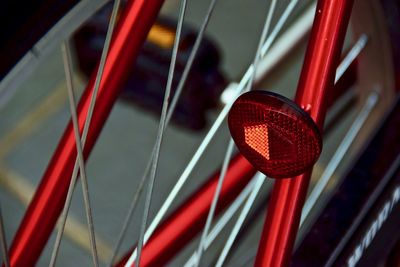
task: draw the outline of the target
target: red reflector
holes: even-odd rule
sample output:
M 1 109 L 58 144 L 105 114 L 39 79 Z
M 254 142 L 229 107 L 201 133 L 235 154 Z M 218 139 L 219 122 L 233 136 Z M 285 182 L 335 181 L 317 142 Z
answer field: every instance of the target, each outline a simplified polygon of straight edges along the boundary
M 318 158 L 321 152 L 322 146 L 322 140 L 317 126 L 309 115 L 292 101 L 284 97 L 274 93 L 263 91 L 251 91 L 240 96 L 233 105 L 229 113 L 228 119 L 229 127 L 232 137 L 241 153 L 245 157 L 253 164 L 255 168 L 272 178 L 284 178 L 293 177 L 301 174 L 311 168 Z

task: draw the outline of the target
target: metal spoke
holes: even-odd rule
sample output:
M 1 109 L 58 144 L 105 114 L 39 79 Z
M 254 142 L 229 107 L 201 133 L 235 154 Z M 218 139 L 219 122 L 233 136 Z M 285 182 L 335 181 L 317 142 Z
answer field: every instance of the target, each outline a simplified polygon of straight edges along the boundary
M 157 213 L 155 217 L 149 226 L 144 236 L 144 243 L 146 243 L 166 213 L 176 196 L 179 192 L 182 187 L 186 182 L 196 164 L 203 154 L 217 131 L 221 125 L 229 111 L 232 104 L 235 98 L 231 98 L 231 101 L 224 106 L 217 118 L 206 135 L 179 178 L 175 185 Z M 246 71 L 242 78 L 238 84 L 231 84 L 227 87 L 234 87 L 232 94 L 235 96 L 237 96 L 245 90 L 245 86 L 249 83 L 250 79 L 253 74 L 254 68 L 253 64 L 251 64 Z M 136 259 L 137 253 L 137 249 L 135 249 L 127 262 L 126 266 L 133 264 L 134 260 Z M 267 49 L 262 49 L 263 54 L 261 54 L 261 57 L 265 57 L 268 52 L 270 47 L 263 45 L 263 47 L 268 47 Z M 273 39 L 276 38 L 277 34 L 274 36 L 270 35 L 266 42 L 270 42 L 273 43 Z M 272 41 L 268 41 L 268 40 L 273 37 Z
M 6 239 L 4 227 L 4 223 L 1 206 L 0 204 L 0 236 L 1 248 L 3 256 L 3 262 L 5 266 L 6 267 L 10 267 L 7 244 Z
M 180 41 L 181 33 L 187 5 L 187 0 L 182 0 L 181 3 L 178 22 L 177 27 L 169 70 L 166 88 L 163 103 L 159 127 L 157 135 L 155 149 L 154 158 L 152 158 L 152 166 L 151 166 L 146 196 L 142 222 L 140 232 L 137 250 L 138 251 L 136 263 L 136 266 L 140 266 L 140 260 L 141 252 L 143 247 L 145 230 L 146 230 L 148 215 L 151 203 L 152 195 L 158 164 L 159 155 L 164 132 L 169 101 L 172 85 L 177 55 Z
M 365 46 L 368 39 L 367 35 L 362 35 L 342 61 L 341 61 L 336 70 L 335 83 L 341 78 L 351 64 L 357 57 Z M 314 186 L 319 188 L 324 187 L 323 183 L 327 183 L 326 179 L 329 179 L 339 163 L 337 160 L 333 160 L 340 149 L 341 153 L 347 151 L 340 148 L 343 143 L 347 143 L 346 140 L 347 134 L 342 143 L 339 147 L 320 179 L 319 185 Z M 315 203 L 314 197 L 311 198 L 312 192 L 306 202 L 303 209 L 301 220 L 300 227 L 302 226 L 312 207 Z M 374 108 L 366 106 L 373 106 L 377 103 L 374 103 L 377 96 L 372 96 L 378 92 L 374 92 L 370 95 L 369 99 L 360 114 L 361 115 L 365 116 L 365 111 L 369 113 L 370 111 L 363 110 L 365 109 Z M 248 254 L 243 261 L 243 264 L 239 264 L 238 266 L 247 266 L 250 262 L 255 256 L 256 250 L 250 249 Z M 359 125 L 362 119 L 357 122 L 357 118 L 353 125 L 356 128 L 355 124 Z M 349 129 L 348 134 L 351 132 L 356 133 Z M 330 176 L 327 178 L 322 178 L 325 176 Z M 316 197 L 318 198 L 320 194 Z M 321 189 L 318 189 L 319 192 Z
M 305 220 L 309 215 L 311 210 L 322 193 L 324 189 L 329 182 L 333 174 L 334 173 L 356 137 L 378 100 L 379 96 L 376 90 L 369 95 L 365 104 L 353 122 L 351 126 L 326 167 L 323 173 L 304 204 L 300 224 L 301 228 Z M 362 35 L 346 55 L 337 68 L 335 78 L 335 83 L 340 79 L 352 63 L 358 56 L 366 45 L 368 38 L 366 35 Z
M 336 70 L 335 81 L 335 83 L 340 79 L 349 67 L 351 64 L 358 56 L 365 47 L 368 41 L 368 35 L 364 34 L 360 36 L 360 37 L 350 50 L 346 55 L 345 57 L 340 63 Z
M 262 57 L 261 52 L 263 48 L 263 44 L 266 42 L 267 34 L 268 34 L 272 19 L 273 15 L 275 11 L 275 7 L 277 2 L 277 0 L 272 0 L 269 10 L 262 32 L 258 45 L 256 53 L 253 62 L 252 67 L 253 65 L 253 70 L 249 81 L 247 84 L 245 91 L 250 91 L 253 85 L 256 74 L 256 70 L 259 62 L 261 58 Z M 266 48 L 266 52 L 269 48 L 271 44 L 266 43 L 267 47 Z
M 81 179 L 82 190 L 84 199 L 85 209 L 89 231 L 89 235 L 91 248 L 92 257 L 94 266 L 98 266 L 98 255 L 96 245 L 92 213 L 90 202 L 88 185 L 86 172 L 83 153 L 81 139 L 79 129 L 79 125 L 76 107 L 76 103 L 73 85 L 71 70 L 71 60 L 70 51 L 67 43 L 65 41 L 62 45 L 62 49 L 63 59 L 67 85 L 69 104 L 73 126 L 74 133 L 76 146 L 77 150 L 77 156 L 78 160 Z M 57 254 L 53 254 L 51 259 L 50 266 L 54 266 L 55 264 Z
M 241 228 L 249 212 L 264 181 L 266 177 L 262 174 L 258 173 L 256 185 L 251 193 L 242 210 L 226 242 L 218 260 L 216 264 L 216 267 L 221 267 L 226 259 L 227 256 L 239 231 Z
M 242 192 L 228 208 L 218 221 L 214 226 L 207 236 L 207 238 L 204 246 L 206 250 L 216 238 L 223 228 L 227 223 L 233 216 L 234 213 L 238 210 L 240 205 L 245 202 L 245 200 L 257 186 L 260 178 L 258 178 L 264 174 L 257 172 Z M 267 188 L 268 192 L 270 188 Z
M 315 11 L 315 5 L 311 5 L 297 20 L 293 25 L 292 25 L 277 39 L 278 35 L 298 3 L 298 0 L 292 0 L 286 8 L 271 32 L 268 36 L 260 51 L 260 60 L 257 64 L 257 70 L 254 79 L 254 83 L 258 83 L 266 75 L 284 58 L 299 40 L 301 40 L 311 28 L 312 23 Z M 222 103 L 226 104 L 235 99 L 235 84 L 229 84 L 222 93 L 220 98 Z M 251 71 L 252 67 L 251 65 L 247 71 Z M 274 48 L 271 44 L 275 44 Z
M 265 55 L 270 48 L 277 36 L 281 30 L 296 6 L 298 2 L 298 0 L 292 0 L 288 5 L 282 14 L 276 25 L 267 39 L 263 45 L 260 52 L 261 57 Z
M 182 187 L 186 182 L 193 169 L 205 151 L 215 134 L 218 130 L 225 118 L 228 113 L 233 102 L 235 98 L 231 97 L 229 102 L 225 104 L 224 108 L 223 108 L 215 121 L 201 143 L 184 170 L 173 188 L 157 213 L 155 217 L 149 226 L 144 236 L 144 243 L 146 243 L 164 216 Z M 247 69 L 242 78 L 238 84 L 231 84 L 227 86 L 234 88 L 232 92 L 233 96 L 237 96 L 245 90 L 245 86 L 247 85 L 254 70 L 254 66 L 252 63 Z M 137 253 L 137 249 L 134 249 L 128 261 L 128 263 L 132 264 L 136 258 Z M 262 52 L 261 57 L 266 56 L 269 50 L 269 46 L 267 49 L 262 49 L 261 52 Z M 277 35 L 273 36 L 270 35 L 267 41 L 273 43 L 274 39 Z M 273 41 L 268 41 L 270 37 Z M 297 3 L 299 1 L 292 1 Z M 278 26 L 277 24 L 274 29 Z
M 228 167 L 233 151 L 234 147 L 234 143 L 232 139 L 230 139 L 220 174 L 215 192 L 212 201 L 204 229 L 203 230 L 199 244 L 196 253 L 196 261 L 195 266 L 198 267 L 200 264 L 205 245 L 204 245 L 209 231 L 218 201 L 219 196 L 221 191 L 222 185 L 224 181 Z
M 200 145 L 196 151 L 192 158 L 179 178 L 177 182 L 164 202 L 153 220 L 149 226 L 144 236 L 144 243 L 148 240 L 166 213 L 170 206 L 182 187 L 185 183 L 196 164 L 203 154 L 208 145 L 211 141 L 216 132 L 219 128 L 224 120 L 225 117 L 229 111 L 231 105 L 226 105 L 219 115 Z M 132 265 L 135 259 L 137 254 L 137 250 L 136 249 L 132 252 L 131 256 L 126 265 Z M 244 81 L 248 81 L 250 72 L 249 71 L 245 77 Z
M 234 146 L 234 143 L 232 139 L 230 139 L 227 151 L 225 157 L 218 183 L 212 202 L 208 215 L 206 223 L 202 233 L 198 248 L 197 249 L 197 260 L 195 266 L 197 267 L 200 265 L 205 241 L 213 218 L 223 182 L 224 181 L 227 170 Z M 267 36 L 271 23 L 272 17 L 274 13 L 277 0 L 272 0 L 269 10 L 262 32 L 254 59 L 253 63 L 254 69 L 248 82 L 245 91 L 249 91 L 252 88 L 257 67 L 259 61 L 261 57 L 260 54 L 263 45 Z
M 91 98 L 87 116 L 84 125 L 81 140 L 83 148 L 84 147 L 90 124 L 93 113 L 94 107 L 96 102 L 97 94 L 100 84 L 110 44 L 113 31 L 115 25 L 118 12 L 120 5 L 120 0 L 115 0 L 108 28 L 104 46 L 102 53 L 98 70 L 96 77 L 95 82 L 93 93 Z M 66 220 L 71 202 L 74 189 L 78 175 L 79 170 L 78 157 L 75 161 L 74 167 L 67 195 L 65 204 L 60 219 L 60 226 L 58 230 L 56 239 L 52 253 L 52 259 L 53 265 L 49 266 L 54 266 L 57 255 L 65 226 Z
M 195 42 L 189 56 L 176 90 L 169 106 L 164 127 L 167 127 L 171 119 L 182 91 L 185 85 L 196 55 L 198 51 L 206 29 L 210 19 L 215 7 L 217 0 L 212 0 L 209 6 L 208 10 L 197 35 Z M 144 172 L 143 176 L 142 176 L 137 189 L 133 197 L 126 217 L 125 218 L 123 226 L 117 240 L 110 263 L 110 267 L 115 260 L 117 254 L 119 250 L 129 225 L 132 217 L 135 210 L 140 196 L 143 190 L 145 183 L 146 179 L 148 176 L 152 162 L 155 152 L 155 148 L 154 146 L 149 160 Z
M 204 244 L 204 248 L 207 249 L 212 243 L 237 211 L 246 200 L 258 186 L 262 185 L 265 180 L 264 178 L 262 179 L 259 177 L 264 177 L 264 175 L 260 173 L 256 173 L 254 176 L 242 191 L 236 198 L 224 213 L 214 226 L 207 236 L 206 241 Z M 197 256 L 196 252 L 194 252 L 184 266 L 189 267 L 194 266 L 197 260 Z M 261 185 L 260 184 L 260 178 L 261 180 Z
M 206 14 L 202 24 L 200 28 L 191 52 L 182 74 L 182 76 L 177 87 L 174 97 L 171 102 L 168 114 L 167 115 L 167 121 L 170 121 L 171 117 L 179 99 L 179 97 L 185 85 L 196 55 L 199 48 L 208 24 L 215 7 L 217 0 L 212 0 L 209 6 Z
M 320 178 L 307 199 L 302 211 L 302 214 L 300 223 L 300 227 L 302 227 L 306 218 L 310 215 L 310 212 L 314 206 L 321 195 L 323 191 L 329 182 L 333 174 L 336 170 L 345 155 L 348 151 L 351 145 L 355 139 L 378 101 L 379 97 L 378 92 L 374 91 L 369 96 L 365 104 L 362 109 L 359 113 L 337 149 L 329 162 Z

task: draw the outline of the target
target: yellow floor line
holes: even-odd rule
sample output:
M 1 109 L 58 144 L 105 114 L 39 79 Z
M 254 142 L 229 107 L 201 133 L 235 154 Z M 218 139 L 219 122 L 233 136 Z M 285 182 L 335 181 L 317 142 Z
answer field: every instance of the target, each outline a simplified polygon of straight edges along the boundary
M 22 119 L 18 123 L 15 127 L 1 138 L 0 143 L 0 160 L 4 159 L 8 153 L 10 153 L 13 149 L 16 146 L 27 137 L 33 133 L 43 122 L 60 109 L 66 103 L 67 97 L 67 92 L 65 83 L 61 82 L 58 86 L 56 86 L 53 90 L 47 97 L 36 106 Z
M 35 190 L 34 186 L 25 178 L 4 166 L 0 166 L 0 183 L 11 193 L 24 205 L 27 206 L 30 202 Z M 71 213 L 68 217 L 66 225 L 64 235 L 73 242 L 90 253 L 90 245 L 88 231 L 86 225 L 79 222 Z M 110 259 L 112 254 L 112 249 L 103 238 L 96 234 L 96 243 L 98 251 L 99 259 L 104 263 L 108 263 Z

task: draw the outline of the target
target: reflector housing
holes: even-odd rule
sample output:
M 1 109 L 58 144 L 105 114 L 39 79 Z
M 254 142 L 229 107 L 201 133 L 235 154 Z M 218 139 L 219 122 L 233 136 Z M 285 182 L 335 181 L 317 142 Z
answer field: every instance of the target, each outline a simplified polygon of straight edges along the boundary
M 303 173 L 312 167 L 320 155 L 322 148 L 322 140 L 318 128 L 312 119 L 306 112 L 296 105 L 293 101 L 275 93 L 264 91 L 250 91 L 240 96 L 233 105 L 229 113 L 228 120 L 229 127 L 232 137 L 241 153 L 245 157 L 261 172 L 272 178 L 285 178 L 297 176 Z

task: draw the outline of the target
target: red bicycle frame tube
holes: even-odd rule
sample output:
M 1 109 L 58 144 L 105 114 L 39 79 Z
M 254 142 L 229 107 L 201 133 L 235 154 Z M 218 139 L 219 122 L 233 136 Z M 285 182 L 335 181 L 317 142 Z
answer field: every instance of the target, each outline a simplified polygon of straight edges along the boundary
M 24 217 L 11 246 L 10 259 L 12 266 L 33 266 L 37 260 L 51 233 L 59 216 L 64 204 L 76 157 L 76 149 L 73 128 L 70 121 L 35 194 Z M 87 158 L 118 95 L 119 89 L 124 82 L 127 75 L 161 7 L 163 0 L 135 0 L 129 2 L 124 14 L 120 20 L 114 34 L 105 65 L 102 79 L 100 85 L 85 148 L 83 153 Z M 78 108 L 79 125 L 82 132 L 94 87 L 95 75 L 93 75 L 80 101 Z
M 327 109 L 328 93 L 334 86 L 335 70 L 337 66 L 353 3 L 353 0 L 319 0 L 310 39 L 307 50 L 295 99 L 296 103 L 309 113 L 321 131 Z M 287 266 L 289 262 L 297 232 L 301 215 L 301 211 L 305 200 L 311 173 L 310 171 L 302 175 L 289 179 L 282 179 L 275 182 L 256 259 L 255 266 L 266 266 L 270 267 Z
M 158 227 L 144 247 L 141 257 L 140 266 L 163 266 L 173 257 L 191 240 L 195 237 L 204 226 L 217 185 L 220 173 L 216 173 L 202 186 L 193 194 L 165 220 Z M 221 191 L 216 211 L 216 215 L 223 210 L 235 199 L 250 180 L 255 175 L 256 171 L 252 166 L 245 158 L 238 154 L 231 160 Z M 133 251 L 130 251 L 117 266 L 123 266 Z
M 11 266 L 31 266 L 36 262 L 56 222 L 64 203 L 76 155 L 75 144 L 71 123 L 69 123 L 17 233 L 11 248 Z M 333 85 L 336 64 L 339 57 L 352 1 L 334 1 L 319 1 L 317 16 L 296 97 L 296 102 L 306 109 L 321 128 L 326 110 L 327 89 Z M 163 1 L 159 0 L 134 0 L 128 5 L 126 14 L 122 17 L 113 39 L 110 49 L 98 95 L 95 109 L 84 152 L 87 157 L 118 95 L 118 90 L 134 60 Z M 292 248 L 309 179 L 309 174 L 297 177 L 292 180 L 278 180 L 275 186 L 256 263 L 263 266 L 278 266 L 287 264 Z M 144 248 L 141 262 L 156 265 L 165 263 L 185 244 L 190 240 L 204 223 L 215 187 L 216 174 L 213 179 L 198 191 L 164 222 L 160 226 Z M 229 170 L 223 188 L 223 195 L 220 200 L 219 210 L 232 200 L 246 184 L 250 176 L 255 172 L 242 157 L 238 156 Z M 82 131 L 94 85 L 93 76 L 78 106 L 79 122 Z

